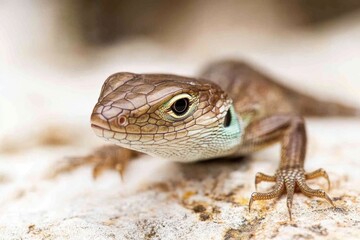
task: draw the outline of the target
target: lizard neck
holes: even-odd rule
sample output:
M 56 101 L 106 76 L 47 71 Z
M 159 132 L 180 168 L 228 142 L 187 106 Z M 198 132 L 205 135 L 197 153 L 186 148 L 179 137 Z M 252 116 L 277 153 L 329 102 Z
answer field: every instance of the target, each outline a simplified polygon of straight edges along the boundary
M 216 128 L 215 128 L 210 132 L 204 134 L 202 138 L 190 138 L 188 141 L 190 147 L 183 151 L 178 155 L 174 156 L 169 150 L 169 156 L 161 156 L 167 159 L 180 162 L 188 162 L 205 160 L 229 156 L 234 155 L 241 144 L 244 132 L 246 126 L 246 122 L 242 118 L 236 114 L 234 107 L 231 105 L 229 109 L 228 116 L 227 124 L 222 123 Z M 159 155 L 155 147 L 153 153 L 147 152 L 149 155 L 159 156 Z

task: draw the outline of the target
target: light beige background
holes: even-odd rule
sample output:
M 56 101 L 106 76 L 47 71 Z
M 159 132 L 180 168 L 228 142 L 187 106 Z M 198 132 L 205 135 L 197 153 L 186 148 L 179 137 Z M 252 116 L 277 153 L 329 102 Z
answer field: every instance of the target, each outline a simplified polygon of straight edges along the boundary
M 2 1 L 0 10 L 0 239 L 223 239 L 231 236 L 254 237 L 258 239 L 355 239 L 360 235 L 359 178 L 360 160 L 360 119 L 313 119 L 308 121 L 309 148 L 306 167 L 309 171 L 323 166 L 330 175 L 333 185 L 330 195 L 335 198 L 336 209 L 331 209 L 325 202 L 296 195 L 293 209 L 294 223 L 288 222 L 285 199 L 254 204 L 252 213 L 248 213 L 247 204 L 249 196 L 254 189 L 253 182 L 256 171 L 273 173 L 278 163 L 278 148 L 274 147 L 247 160 L 235 162 L 183 165 L 145 157 L 131 164 L 123 183 L 114 172 L 108 171 L 95 182 L 91 177 L 91 165 L 53 179 L 45 178 L 56 164 L 67 156 L 85 155 L 104 143 L 93 134 L 89 125 L 89 115 L 96 101 L 102 84 L 108 75 L 120 71 L 149 72 L 166 72 L 193 76 L 209 61 L 228 57 L 248 60 L 289 85 L 317 96 L 360 106 L 360 14 L 353 14 L 310 30 L 290 27 L 271 4 L 258 1 L 244 1 L 243 10 L 239 12 L 214 1 L 208 5 L 200 2 L 188 11 L 187 15 L 167 32 L 157 38 L 131 38 L 107 47 L 90 48 L 81 44 L 72 34 L 73 29 L 66 24 L 66 17 L 58 14 L 59 3 L 40 1 Z M 195 212 L 199 204 L 206 207 L 204 212 Z M 317 186 L 325 187 L 325 181 L 312 182 Z M 234 18 L 242 22 L 241 26 L 232 23 Z

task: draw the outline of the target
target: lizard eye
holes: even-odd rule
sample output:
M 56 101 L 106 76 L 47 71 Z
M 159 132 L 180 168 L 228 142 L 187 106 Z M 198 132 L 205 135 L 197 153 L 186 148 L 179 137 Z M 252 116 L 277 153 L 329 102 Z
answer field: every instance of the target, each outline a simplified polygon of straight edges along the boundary
M 172 104 L 171 108 L 174 113 L 179 116 L 183 115 L 188 110 L 189 106 L 189 99 L 185 98 L 180 98 L 182 99 L 179 99 Z
M 175 96 L 166 102 L 161 106 L 159 107 L 159 111 L 164 119 L 168 121 L 179 121 L 183 120 L 192 114 L 197 108 L 199 98 L 197 95 L 193 94 L 193 95 L 186 93 L 182 93 Z
M 224 125 L 225 127 L 229 127 L 231 123 L 231 113 L 230 109 L 229 109 L 226 114 L 224 120 Z

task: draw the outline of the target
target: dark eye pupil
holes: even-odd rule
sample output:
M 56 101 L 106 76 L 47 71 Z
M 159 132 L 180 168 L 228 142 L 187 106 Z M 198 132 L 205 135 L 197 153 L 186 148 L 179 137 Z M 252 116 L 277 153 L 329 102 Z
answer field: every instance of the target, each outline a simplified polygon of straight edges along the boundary
M 231 122 L 231 114 L 230 109 L 229 109 L 225 116 L 224 122 L 224 126 L 226 127 L 230 126 Z
M 172 109 L 175 114 L 180 115 L 184 114 L 187 110 L 189 105 L 189 100 L 187 98 L 183 98 L 178 100 L 172 105 Z

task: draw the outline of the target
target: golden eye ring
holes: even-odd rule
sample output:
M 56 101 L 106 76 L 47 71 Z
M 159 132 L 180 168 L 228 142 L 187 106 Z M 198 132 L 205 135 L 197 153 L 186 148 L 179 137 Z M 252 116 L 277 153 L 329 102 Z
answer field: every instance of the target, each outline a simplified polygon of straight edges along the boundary
M 173 97 L 159 108 L 160 112 L 163 118 L 169 121 L 178 121 L 182 120 L 186 118 L 197 109 L 198 102 L 199 98 L 197 95 L 193 95 L 188 93 L 182 93 Z

